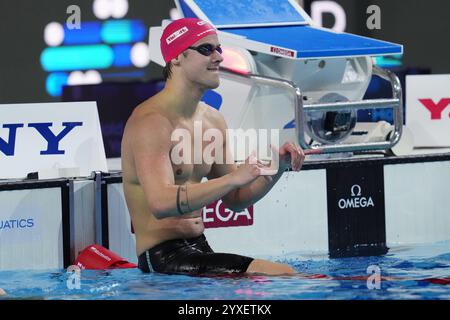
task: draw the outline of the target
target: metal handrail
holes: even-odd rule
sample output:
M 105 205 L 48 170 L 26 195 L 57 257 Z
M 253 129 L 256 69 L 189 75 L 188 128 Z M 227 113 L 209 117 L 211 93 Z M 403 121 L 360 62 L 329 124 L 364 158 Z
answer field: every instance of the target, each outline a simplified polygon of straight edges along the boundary
M 294 83 L 288 80 L 253 74 L 241 74 L 225 68 L 221 68 L 221 71 L 232 74 L 239 77 L 250 79 L 263 84 L 286 88 L 293 93 L 295 100 L 295 114 L 296 134 L 298 142 L 303 149 L 315 149 L 323 153 L 349 152 L 373 150 L 386 150 L 395 146 L 399 141 L 401 137 L 403 124 L 403 96 L 400 81 L 396 75 L 390 71 L 373 66 L 373 74 L 380 77 L 385 80 L 390 82 L 393 94 L 393 99 L 379 99 L 355 101 L 330 103 L 323 103 L 307 105 L 303 105 L 303 96 L 299 87 Z M 305 111 L 332 111 L 354 109 L 368 109 L 387 108 L 389 107 L 393 108 L 394 124 L 394 130 L 390 136 L 390 140 L 385 142 L 376 142 L 362 143 L 310 146 L 305 140 Z
M 344 102 L 322 103 L 318 104 L 304 105 L 303 108 L 307 111 L 337 111 L 342 110 L 345 106 L 345 109 L 366 109 L 381 108 L 394 107 L 399 104 L 399 99 L 373 99 L 375 100 L 370 100 L 352 101 Z

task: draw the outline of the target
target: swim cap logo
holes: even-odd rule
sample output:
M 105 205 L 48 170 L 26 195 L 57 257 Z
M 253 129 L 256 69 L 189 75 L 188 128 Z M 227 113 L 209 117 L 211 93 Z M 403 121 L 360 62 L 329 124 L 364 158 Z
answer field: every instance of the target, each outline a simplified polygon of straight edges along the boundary
M 176 31 L 169 36 L 167 37 L 166 41 L 168 45 L 170 44 L 175 40 L 181 36 L 189 31 L 190 30 L 186 27 L 184 27 Z
M 101 257 L 107 261 L 111 261 L 111 258 L 107 256 L 100 252 L 97 248 L 93 247 L 90 247 L 90 250 Z
M 197 33 L 197 37 L 199 37 L 206 33 L 213 32 L 215 33 L 216 32 L 215 29 L 209 29 L 207 30 L 202 32 L 198 34 Z
M 201 26 L 206 24 L 207 22 L 202 20 L 202 21 L 197 22 L 198 25 Z

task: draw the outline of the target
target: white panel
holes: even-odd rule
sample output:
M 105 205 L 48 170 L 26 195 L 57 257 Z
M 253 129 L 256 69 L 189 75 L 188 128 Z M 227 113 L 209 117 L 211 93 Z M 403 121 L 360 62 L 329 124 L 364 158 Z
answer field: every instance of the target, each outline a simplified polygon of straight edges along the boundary
M 386 212 L 386 232 L 387 244 L 403 244 L 436 242 L 450 239 L 450 200 L 449 193 L 450 171 L 450 162 L 427 162 L 425 163 L 386 165 L 384 168 Z
M 75 241 L 74 245 L 75 257 L 86 247 L 95 243 L 95 217 L 94 180 L 83 180 L 81 181 L 74 181 L 74 228 L 75 235 L 74 237 Z
M 162 35 L 163 31 L 163 27 L 151 27 L 149 30 L 149 46 L 150 60 L 155 63 L 161 66 L 165 66 L 166 64 L 162 55 L 160 47 L 160 39 Z
M 82 176 L 89 176 L 93 170 L 107 172 L 107 166 L 96 102 L 72 102 L 66 103 L 9 104 L 0 105 L 0 139 L 4 140 L 9 147 L 4 150 L 0 150 L 0 159 L 2 163 L 0 167 L 0 178 L 25 178 L 29 172 L 41 172 L 40 177 L 53 178 L 64 176 L 67 171 L 71 177 L 73 171 Z M 57 144 L 60 154 L 41 154 L 42 151 L 46 151 L 49 145 L 48 139 Z M 50 129 L 51 133 L 42 134 L 32 125 L 50 123 L 51 126 L 44 126 L 46 131 Z M 53 137 L 58 136 L 67 129 L 71 128 L 66 135 L 57 139 Z M 19 128 L 3 127 L 9 124 L 21 124 Z M 81 123 L 72 128 L 62 124 L 67 123 Z M 5 156 L 4 152 L 13 153 Z
M 50 269 L 63 268 L 63 253 L 61 188 L 49 188 L 47 189 L 39 189 L 4 191 L 0 191 L 0 270 L 17 269 Z
M 123 193 L 122 183 L 116 183 L 112 184 L 108 184 L 107 192 L 108 196 L 108 211 L 109 249 L 130 262 L 137 263 L 136 248 L 135 237 L 131 232 L 131 221 Z
M 278 255 L 300 251 L 305 252 L 322 251 L 328 251 L 327 203 L 326 184 L 326 170 L 309 170 L 305 171 L 285 173 L 271 191 L 254 206 L 254 224 L 251 226 L 207 229 L 205 233 L 210 244 L 215 251 L 257 256 L 270 255 Z

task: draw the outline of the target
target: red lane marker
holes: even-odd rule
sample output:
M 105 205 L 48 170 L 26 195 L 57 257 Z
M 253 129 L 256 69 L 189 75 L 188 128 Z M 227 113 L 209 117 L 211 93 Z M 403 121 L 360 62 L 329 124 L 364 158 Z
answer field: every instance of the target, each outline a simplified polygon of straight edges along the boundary
M 450 277 L 440 278 L 428 278 L 420 279 L 414 278 L 392 277 L 383 277 L 382 275 L 381 280 L 388 281 L 409 281 L 428 282 L 433 284 L 446 285 L 450 285 Z M 307 279 L 317 279 L 338 280 L 363 281 L 367 281 L 368 276 L 351 276 L 331 277 L 326 275 L 320 274 L 312 274 L 308 275 L 304 274 L 300 274 L 301 277 Z
M 445 277 L 447 278 L 428 278 L 421 280 L 424 281 L 429 282 L 435 284 L 446 285 L 450 285 L 450 277 Z
M 331 280 L 346 281 L 367 281 L 369 276 L 362 275 L 358 276 L 343 276 L 333 277 L 323 274 L 311 274 L 299 273 L 291 276 L 303 279 Z M 409 281 L 428 282 L 433 284 L 446 285 L 450 285 L 450 277 L 442 278 L 426 278 L 422 279 L 412 278 L 397 277 L 387 276 L 388 277 L 381 276 L 381 280 L 386 281 Z M 221 275 L 203 275 L 203 277 L 226 278 L 247 278 L 260 283 L 270 282 L 270 276 L 263 275 L 239 274 L 225 274 Z M 202 275 L 199 276 L 202 277 Z

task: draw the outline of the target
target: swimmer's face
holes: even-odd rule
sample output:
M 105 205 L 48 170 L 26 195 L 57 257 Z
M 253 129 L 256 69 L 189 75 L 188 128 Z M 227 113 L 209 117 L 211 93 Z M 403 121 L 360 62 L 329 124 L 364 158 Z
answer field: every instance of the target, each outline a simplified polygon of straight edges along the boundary
M 180 59 L 184 60 L 182 63 L 185 74 L 188 79 L 199 84 L 207 89 L 213 89 L 218 87 L 220 83 L 219 76 L 219 65 L 224 59 L 219 51 L 221 51 L 220 44 L 217 35 L 210 35 L 203 38 L 191 46 L 191 49 L 186 50 L 184 55 L 180 55 Z

